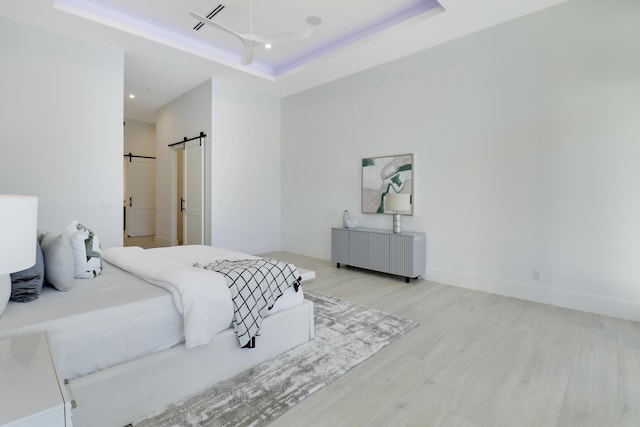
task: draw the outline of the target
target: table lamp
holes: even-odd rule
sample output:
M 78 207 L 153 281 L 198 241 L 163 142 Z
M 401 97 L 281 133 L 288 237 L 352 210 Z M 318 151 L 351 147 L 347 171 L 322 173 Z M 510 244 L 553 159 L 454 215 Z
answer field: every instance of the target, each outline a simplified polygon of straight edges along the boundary
M 394 211 L 393 218 L 393 233 L 401 233 L 401 216 L 400 212 L 411 212 L 411 195 L 403 193 L 388 193 L 385 198 L 385 206 L 386 210 Z
M 11 281 L 10 274 L 32 267 L 36 262 L 37 214 L 38 198 L 31 196 L 0 194 L 0 314 L 2 313 L 11 293 Z

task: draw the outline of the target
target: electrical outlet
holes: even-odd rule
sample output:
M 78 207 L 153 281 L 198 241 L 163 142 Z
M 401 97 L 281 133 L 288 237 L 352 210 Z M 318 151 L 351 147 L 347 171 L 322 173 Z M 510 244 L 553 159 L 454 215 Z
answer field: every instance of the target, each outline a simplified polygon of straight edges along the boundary
M 532 272 L 532 276 L 533 280 L 538 281 L 542 280 L 541 279 L 541 270 L 537 269 L 533 269 Z

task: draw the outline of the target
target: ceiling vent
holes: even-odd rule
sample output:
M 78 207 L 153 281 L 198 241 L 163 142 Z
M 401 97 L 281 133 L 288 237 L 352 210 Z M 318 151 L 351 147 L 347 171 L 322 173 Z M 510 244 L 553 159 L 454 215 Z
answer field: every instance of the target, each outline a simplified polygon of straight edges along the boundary
M 225 5 L 220 4 L 216 7 L 208 14 L 206 16 L 207 19 L 211 19 L 224 9 Z M 193 27 L 193 30 L 197 31 L 203 27 L 205 23 L 199 22 Z

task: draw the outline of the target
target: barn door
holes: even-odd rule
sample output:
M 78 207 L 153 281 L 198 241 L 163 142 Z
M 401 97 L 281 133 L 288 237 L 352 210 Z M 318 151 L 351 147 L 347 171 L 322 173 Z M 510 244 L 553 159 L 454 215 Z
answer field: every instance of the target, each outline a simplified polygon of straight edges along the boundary
M 183 194 L 181 202 L 181 207 L 183 222 L 183 240 L 185 245 L 198 245 L 204 243 L 204 142 L 201 138 L 184 144 L 183 163 Z

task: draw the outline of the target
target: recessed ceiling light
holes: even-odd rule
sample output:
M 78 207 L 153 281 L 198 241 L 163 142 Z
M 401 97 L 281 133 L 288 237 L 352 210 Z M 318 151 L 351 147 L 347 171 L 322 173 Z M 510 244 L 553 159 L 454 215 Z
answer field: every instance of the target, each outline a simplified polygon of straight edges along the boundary
M 273 46 L 269 43 L 267 43 L 263 46 L 267 49 L 271 49 L 272 47 Z
M 316 16 L 308 16 L 305 21 L 309 25 L 316 26 L 321 24 L 322 23 L 322 19 L 320 17 Z
M 135 97 L 135 95 L 133 94 L 129 94 L 129 98 L 132 99 L 136 98 Z

